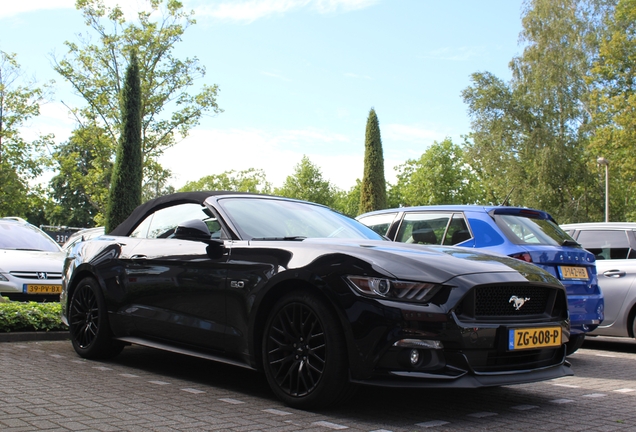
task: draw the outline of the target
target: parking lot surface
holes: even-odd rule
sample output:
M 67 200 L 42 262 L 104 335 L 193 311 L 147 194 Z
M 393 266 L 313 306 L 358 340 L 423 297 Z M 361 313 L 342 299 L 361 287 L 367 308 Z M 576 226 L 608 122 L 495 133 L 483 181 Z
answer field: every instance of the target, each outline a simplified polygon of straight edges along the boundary
M 23 431 L 282 431 L 437 431 L 482 430 L 497 431 L 524 430 L 593 431 L 636 430 L 636 341 L 598 338 L 585 344 L 583 348 L 570 358 L 576 376 L 546 382 L 477 390 L 411 390 L 362 388 L 349 404 L 319 412 L 291 409 L 279 402 L 270 391 L 263 375 L 239 368 L 141 347 L 127 347 L 121 355 L 110 361 L 86 361 L 77 356 L 69 341 L 23 342 L 0 342 L 0 430 Z

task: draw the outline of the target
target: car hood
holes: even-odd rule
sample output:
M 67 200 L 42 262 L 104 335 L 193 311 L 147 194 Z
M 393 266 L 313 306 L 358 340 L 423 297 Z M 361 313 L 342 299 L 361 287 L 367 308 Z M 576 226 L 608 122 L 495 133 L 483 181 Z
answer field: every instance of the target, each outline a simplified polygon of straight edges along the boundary
M 521 280 L 559 284 L 558 280 L 547 272 L 534 265 L 516 259 L 475 250 L 471 248 L 415 245 L 385 241 L 322 239 L 308 239 L 299 244 L 315 248 L 324 247 L 326 253 L 343 253 L 365 261 L 373 266 L 379 271 L 387 272 L 395 277 L 411 280 L 420 280 L 424 278 L 429 281 L 443 283 L 455 277 L 464 275 L 482 273 L 517 273 Z
M 7 272 L 16 271 L 34 271 L 57 272 L 61 272 L 64 260 L 65 254 L 61 252 L 27 251 L 17 250 L 0 250 L 0 270 Z

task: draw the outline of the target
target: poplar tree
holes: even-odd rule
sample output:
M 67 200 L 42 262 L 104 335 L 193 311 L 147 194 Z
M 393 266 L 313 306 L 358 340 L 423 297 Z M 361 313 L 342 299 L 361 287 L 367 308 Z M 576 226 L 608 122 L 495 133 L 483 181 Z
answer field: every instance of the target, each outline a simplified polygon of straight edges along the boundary
M 141 204 L 143 169 L 143 164 L 141 146 L 141 88 L 138 63 L 134 51 L 132 51 L 125 78 L 125 84 L 122 91 L 121 106 L 122 127 L 119 139 L 115 164 L 113 170 L 107 211 L 105 232 L 109 232 L 126 219 L 135 208 Z
M 384 171 L 384 162 L 379 123 L 375 110 L 371 108 L 368 118 L 366 128 L 364 166 L 364 171 L 360 189 L 360 201 L 359 212 L 362 213 L 382 209 L 386 207 L 386 185 Z

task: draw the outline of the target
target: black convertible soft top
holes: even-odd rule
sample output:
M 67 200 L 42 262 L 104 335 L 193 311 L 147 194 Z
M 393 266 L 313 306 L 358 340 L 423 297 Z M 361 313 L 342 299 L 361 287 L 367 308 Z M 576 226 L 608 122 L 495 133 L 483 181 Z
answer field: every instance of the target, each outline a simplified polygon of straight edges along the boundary
M 211 196 L 225 195 L 229 194 L 238 195 L 246 194 L 247 195 L 258 195 L 244 192 L 224 191 L 197 191 L 193 192 L 180 192 L 159 197 L 148 201 L 135 208 L 128 218 L 121 223 L 108 234 L 116 236 L 128 236 L 141 220 L 157 210 L 170 206 L 187 203 L 197 203 L 202 205 L 207 198 Z

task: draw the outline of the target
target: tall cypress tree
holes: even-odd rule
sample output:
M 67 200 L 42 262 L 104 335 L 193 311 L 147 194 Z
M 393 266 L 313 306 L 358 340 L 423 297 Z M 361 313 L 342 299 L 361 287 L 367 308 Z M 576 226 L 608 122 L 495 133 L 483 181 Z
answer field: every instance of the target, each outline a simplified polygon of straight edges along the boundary
M 138 62 L 134 50 L 131 54 L 129 66 L 126 71 L 125 83 L 121 97 L 121 130 L 110 187 L 105 230 L 108 233 L 126 219 L 130 214 L 141 202 L 143 170 L 142 166 L 141 133 L 141 88 Z
M 363 177 L 360 190 L 360 201 L 359 212 L 362 213 L 386 208 L 386 185 L 384 171 L 384 162 L 382 145 L 380 133 L 379 122 L 375 110 L 371 108 L 368 118 L 366 127 L 365 144 L 364 169 Z

